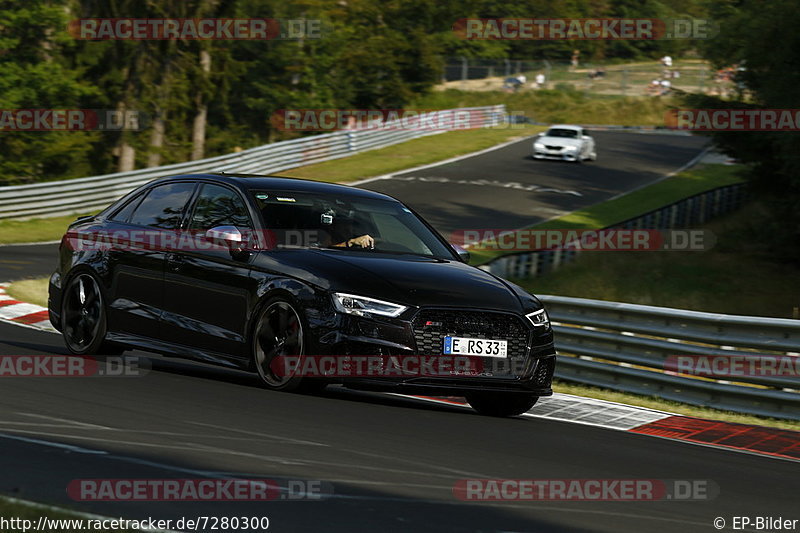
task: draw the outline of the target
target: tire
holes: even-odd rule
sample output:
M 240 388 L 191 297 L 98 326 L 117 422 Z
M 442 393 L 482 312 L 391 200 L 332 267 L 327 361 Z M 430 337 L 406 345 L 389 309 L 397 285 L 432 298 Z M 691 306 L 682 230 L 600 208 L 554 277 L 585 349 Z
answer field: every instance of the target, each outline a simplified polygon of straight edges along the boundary
M 507 417 L 519 415 L 524 413 L 531 409 L 538 401 L 538 396 L 533 396 L 525 394 L 509 393 L 474 392 L 466 394 L 466 400 L 475 411 L 482 415 L 498 417 Z
M 69 279 L 62 297 L 61 322 L 62 333 L 67 349 L 72 353 L 78 355 L 121 355 L 126 347 L 105 341 L 107 326 L 107 313 L 105 303 L 105 296 L 101 287 L 96 278 L 87 272 L 80 272 Z
M 289 357 L 302 359 L 307 345 L 306 324 L 302 314 L 288 298 L 278 296 L 270 298 L 261 306 L 254 323 L 250 341 L 252 361 L 261 383 L 266 389 L 288 392 L 312 392 L 320 390 L 326 386 L 325 380 L 290 375 L 286 375 L 279 370 L 277 357 Z

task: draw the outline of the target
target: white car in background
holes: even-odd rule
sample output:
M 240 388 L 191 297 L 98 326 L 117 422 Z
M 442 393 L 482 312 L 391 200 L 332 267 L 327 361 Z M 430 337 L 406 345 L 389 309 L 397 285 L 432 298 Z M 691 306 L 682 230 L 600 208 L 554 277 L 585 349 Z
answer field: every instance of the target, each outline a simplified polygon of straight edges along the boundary
M 595 161 L 597 157 L 595 141 L 583 127 L 572 125 L 553 125 L 545 132 L 537 135 L 534 140 L 532 158 L 537 159 L 555 159 L 576 162 L 587 160 Z

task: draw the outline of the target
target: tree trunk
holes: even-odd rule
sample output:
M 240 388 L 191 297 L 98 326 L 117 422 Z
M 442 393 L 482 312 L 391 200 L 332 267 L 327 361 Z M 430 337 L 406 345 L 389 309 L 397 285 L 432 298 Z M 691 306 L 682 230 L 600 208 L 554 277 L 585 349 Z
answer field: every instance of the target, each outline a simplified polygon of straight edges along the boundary
M 207 119 L 207 104 L 203 95 L 203 89 L 200 88 L 195 98 L 196 106 L 196 114 L 194 118 L 192 134 L 192 150 L 191 159 L 196 160 L 203 159 L 204 155 L 205 139 Z M 211 70 L 211 57 L 209 52 L 204 49 L 200 51 L 200 64 L 203 76 L 206 79 Z
M 161 150 L 163 146 L 165 138 L 165 122 L 163 112 L 159 111 L 154 119 L 152 126 L 152 130 L 150 140 L 150 150 L 147 161 L 147 167 L 158 167 L 161 163 Z
M 116 155 L 118 155 L 118 161 L 117 172 L 128 172 L 135 169 L 135 149 L 128 141 L 129 137 L 129 133 L 123 129 L 120 133 L 120 138 L 116 150 Z M 120 117 L 125 117 L 128 109 L 126 102 L 122 101 L 117 104 L 117 110 Z
M 123 138 L 118 146 L 119 151 L 118 172 L 129 172 L 135 169 L 135 149 Z

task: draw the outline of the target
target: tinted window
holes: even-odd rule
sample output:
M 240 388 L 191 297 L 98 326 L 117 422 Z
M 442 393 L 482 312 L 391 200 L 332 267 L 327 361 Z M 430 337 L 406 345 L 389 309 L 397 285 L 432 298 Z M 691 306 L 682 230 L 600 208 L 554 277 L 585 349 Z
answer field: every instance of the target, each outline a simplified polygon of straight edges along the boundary
M 575 138 L 579 135 L 577 130 L 557 128 L 552 128 L 547 131 L 546 135 L 552 137 L 571 138 Z
M 139 203 L 143 195 L 139 194 L 126 204 L 113 215 L 112 215 L 111 219 L 115 221 L 124 223 L 128 221 L 131 215 Z
M 204 231 L 219 226 L 235 226 L 241 228 L 252 228 L 246 206 L 240 196 L 234 191 L 225 187 L 211 184 L 205 184 L 197 200 L 189 229 Z
M 185 207 L 192 194 L 195 184 L 183 182 L 158 186 L 152 189 L 136 209 L 129 223 L 167 229 L 177 229 L 180 224 Z
M 257 191 L 253 193 L 265 224 L 277 248 L 289 247 L 328 248 L 343 251 L 364 252 L 366 247 L 360 246 L 348 248 L 347 243 L 350 239 L 368 236 L 374 240 L 374 246 L 367 249 L 370 253 L 430 255 L 452 261 L 453 253 L 419 218 L 399 202 L 344 195 L 290 191 Z

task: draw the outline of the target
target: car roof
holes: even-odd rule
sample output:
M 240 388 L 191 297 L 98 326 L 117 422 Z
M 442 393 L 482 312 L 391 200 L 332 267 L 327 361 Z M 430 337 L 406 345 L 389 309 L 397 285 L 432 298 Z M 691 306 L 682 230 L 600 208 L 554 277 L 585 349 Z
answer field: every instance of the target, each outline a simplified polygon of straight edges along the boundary
M 565 124 L 555 124 L 557 125 L 552 125 L 548 128 L 551 129 L 555 129 L 553 128 L 563 129 L 582 130 L 583 128 L 582 126 Z
M 353 197 L 368 198 L 393 201 L 399 201 L 388 195 L 351 186 L 296 178 L 236 173 L 199 173 L 193 174 L 167 176 L 156 180 L 151 183 L 160 183 L 168 181 L 189 179 L 214 181 L 231 185 L 246 191 L 257 190 L 273 190 L 330 194 L 345 195 Z

